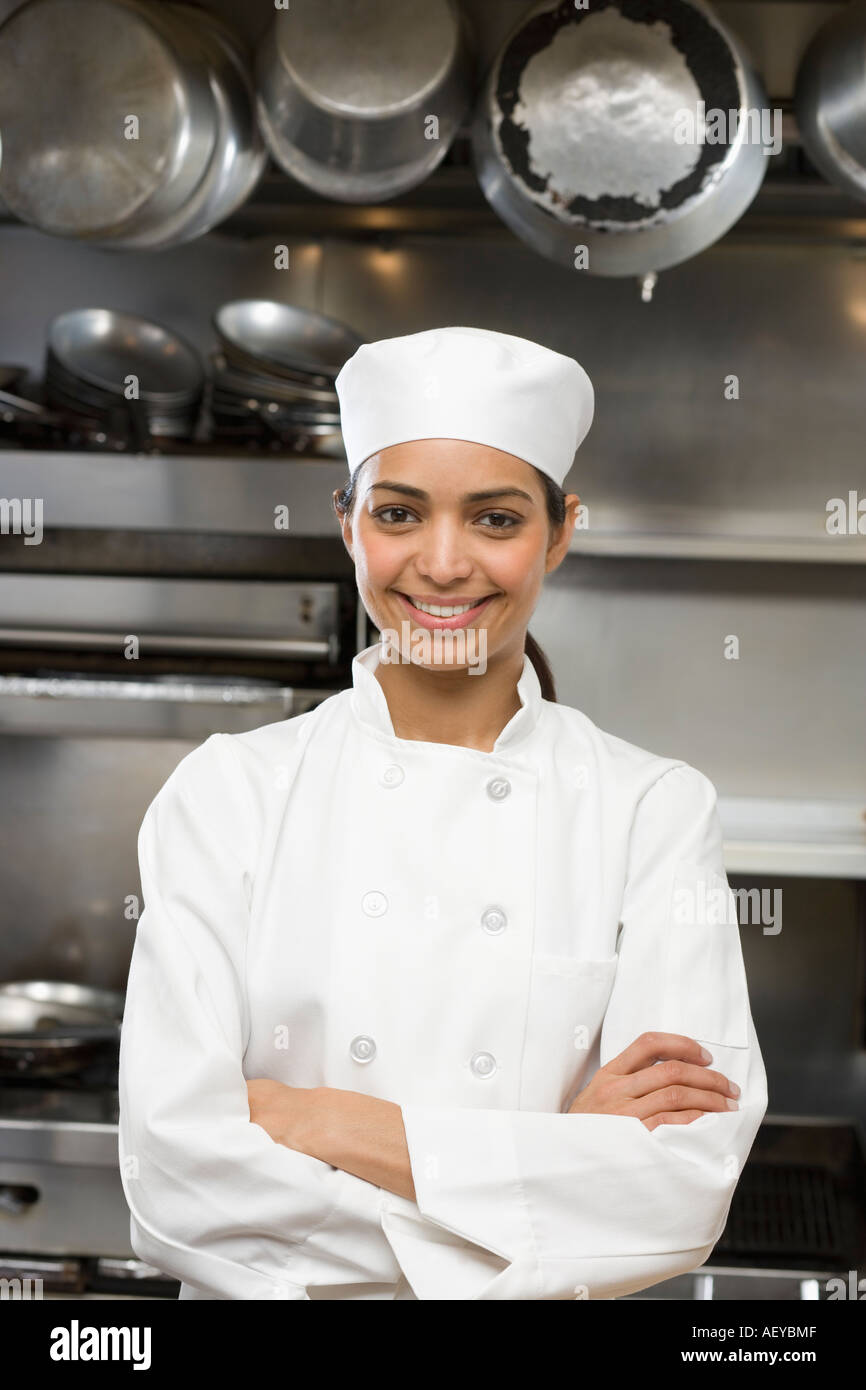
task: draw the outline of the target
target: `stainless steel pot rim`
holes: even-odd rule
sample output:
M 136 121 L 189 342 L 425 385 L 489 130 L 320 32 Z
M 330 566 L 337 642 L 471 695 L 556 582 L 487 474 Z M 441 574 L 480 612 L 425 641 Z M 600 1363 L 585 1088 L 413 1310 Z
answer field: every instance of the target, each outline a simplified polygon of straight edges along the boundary
M 98 433 L 115 433 L 122 438 L 128 434 L 135 417 L 114 417 L 107 415 L 94 415 L 76 411 L 69 407 L 64 408 L 58 402 L 53 409 L 63 414 L 65 422 L 69 428 L 89 429 Z M 140 418 L 138 422 L 146 434 L 179 438 L 188 438 L 195 432 L 198 416 L 185 420 L 174 419 L 165 420 L 160 417 L 153 416 Z
M 448 139 L 426 142 L 427 146 L 416 159 L 392 164 L 374 171 L 359 171 L 335 167 L 313 157 L 288 140 L 276 125 L 260 93 L 256 97 L 259 124 L 265 134 L 271 155 L 283 170 L 318 194 L 336 200 L 360 204 L 371 203 L 386 198 L 393 198 L 409 191 L 430 176 L 445 158 L 451 143 Z
M 47 392 L 48 402 L 51 409 L 107 425 L 121 423 L 126 419 L 139 418 L 149 429 L 157 425 L 163 428 L 183 430 L 193 427 L 198 416 L 199 406 L 188 411 L 169 414 L 144 406 L 137 408 L 134 402 L 116 402 L 112 405 L 96 406 L 80 402 L 51 388 Z
M 311 410 L 303 408 L 296 408 L 268 398 L 265 394 L 241 394 L 218 392 L 212 392 L 210 399 L 211 409 L 217 408 L 227 412 L 241 413 L 252 409 L 265 408 L 285 419 L 313 424 L 340 427 L 340 413 Z
M 301 396 L 289 397 L 269 388 L 252 384 L 247 386 L 213 383 L 209 397 L 213 400 L 222 400 L 228 404 L 249 400 L 259 400 L 269 402 L 279 406 L 283 411 L 318 417 L 339 419 L 339 411 L 335 404 L 310 401 Z
M 262 420 L 285 431 L 314 436 L 335 436 L 340 434 L 339 426 L 329 423 L 321 424 L 297 421 L 276 411 L 270 411 L 264 403 L 257 406 L 252 405 L 242 411 L 227 411 L 215 406 L 211 412 L 214 418 L 223 418 L 239 423 L 245 420 Z
M 46 395 L 66 402 L 71 405 L 105 412 L 136 404 L 121 395 L 86 387 L 73 377 L 62 375 L 55 370 L 46 368 L 45 377 Z M 138 403 L 145 412 L 163 414 L 167 416 L 184 416 L 197 409 L 203 393 L 199 390 L 195 394 L 166 401 L 157 399 L 151 399 L 142 394 Z
M 230 369 L 258 376 L 266 376 L 320 397 L 332 399 L 336 396 L 335 383 L 337 373 L 324 371 L 315 372 L 302 368 L 295 368 L 269 361 L 245 352 L 237 346 L 220 341 L 221 353 Z
M 46 400 L 52 404 L 72 410 L 80 414 L 89 414 L 105 418 L 118 412 L 131 412 L 137 410 L 147 419 L 162 418 L 167 420 L 182 421 L 195 416 L 200 406 L 201 396 L 182 408 L 168 409 L 147 401 L 130 401 L 119 397 L 96 399 L 86 398 L 79 393 L 67 390 L 48 379 L 45 388 Z
M 143 406 L 136 410 L 136 403 L 121 401 L 102 407 L 83 404 L 50 388 L 47 393 L 51 409 L 64 415 L 71 426 L 82 427 L 86 424 L 99 430 L 118 429 L 122 431 L 136 420 L 149 433 L 185 437 L 193 433 L 199 416 L 199 406 L 187 412 L 167 415 Z
M 85 384 L 113 395 L 124 395 L 123 376 L 133 372 L 138 376 L 148 368 L 175 375 L 179 384 L 169 389 L 140 387 L 139 398 L 161 404 L 186 402 L 194 391 L 202 389 L 205 375 L 201 359 L 193 347 L 178 334 L 155 321 L 121 310 L 89 307 L 67 311 L 51 320 L 48 332 L 48 346 L 56 362 L 67 374 L 79 379 Z M 120 380 L 109 377 L 94 368 L 87 354 L 97 348 L 110 354 L 113 350 L 119 359 Z
M 212 366 L 211 381 L 213 389 L 235 394 L 270 394 L 272 398 L 313 408 L 338 409 L 338 396 L 336 391 L 306 385 L 304 380 L 300 378 L 291 380 L 261 371 L 255 372 L 239 365 L 217 365 L 226 361 L 213 355 L 211 359 Z

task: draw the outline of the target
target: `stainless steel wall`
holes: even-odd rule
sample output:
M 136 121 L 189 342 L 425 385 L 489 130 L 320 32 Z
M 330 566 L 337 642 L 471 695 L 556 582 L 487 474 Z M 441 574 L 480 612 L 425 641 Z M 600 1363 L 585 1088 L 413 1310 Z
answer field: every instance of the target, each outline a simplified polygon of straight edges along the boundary
M 136 852 L 137 832 L 147 805 L 182 757 L 202 740 L 18 736 L 0 737 L 0 880 L 3 886 L 0 913 L 0 979 L 75 980 L 106 988 L 125 989 L 136 924 L 140 890 Z

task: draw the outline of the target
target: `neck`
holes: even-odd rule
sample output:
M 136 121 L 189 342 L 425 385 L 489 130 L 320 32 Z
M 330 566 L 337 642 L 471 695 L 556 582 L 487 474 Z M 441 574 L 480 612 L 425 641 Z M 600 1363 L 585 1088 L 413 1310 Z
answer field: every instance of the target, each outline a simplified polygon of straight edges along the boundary
M 395 736 L 402 739 L 457 745 L 491 753 L 498 736 L 521 706 L 517 683 L 523 671 L 524 655 L 523 650 L 514 650 L 489 661 L 483 675 L 472 675 L 466 668 L 450 670 L 442 667 L 432 670 L 411 662 L 378 662 L 374 673 L 386 696 Z

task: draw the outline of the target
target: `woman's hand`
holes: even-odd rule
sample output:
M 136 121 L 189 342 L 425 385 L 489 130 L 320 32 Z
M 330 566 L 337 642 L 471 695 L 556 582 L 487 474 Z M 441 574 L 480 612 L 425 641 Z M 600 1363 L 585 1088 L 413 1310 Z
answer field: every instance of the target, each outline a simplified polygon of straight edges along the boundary
M 250 1121 L 262 1127 L 274 1141 L 301 1152 L 310 1152 L 309 1145 L 312 1133 L 318 1089 L 294 1087 L 266 1078 L 258 1078 L 247 1081 Z
M 261 1126 L 275 1142 L 317 1159 L 410 1200 L 415 1200 L 415 1190 L 401 1109 L 398 1104 L 364 1094 L 328 1087 L 299 1088 L 263 1078 L 247 1081 L 250 1121 Z
M 699 1042 L 685 1036 L 659 1032 L 646 1032 L 598 1071 L 573 1101 L 567 1113 L 613 1114 L 637 1117 L 650 1131 L 662 1124 L 686 1124 L 708 1112 L 738 1108 L 735 1098 L 740 1089 L 719 1072 L 707 1070 L 708 1061 Z

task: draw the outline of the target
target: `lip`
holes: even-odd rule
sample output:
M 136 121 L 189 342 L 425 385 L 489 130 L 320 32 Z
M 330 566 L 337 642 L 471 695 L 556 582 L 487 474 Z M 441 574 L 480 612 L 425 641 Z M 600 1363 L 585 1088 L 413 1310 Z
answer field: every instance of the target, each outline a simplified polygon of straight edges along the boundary
M 463 613 L 448 618 L 438 617 L 424 612 L 414 606 L 405 594 L 399 591 L 395 591 L 409 616 L 420 626 L 433 630 L 438 629 L 457 629 L 471 625 L 484 612 L 497 595 L 490 595 L 475 607 Z M 462 602 L 470 601 L 469 597 L 462 600 L 456 598 L 447 600 L 440 598 L 428 600 L 443 606 L 455 606 Z

